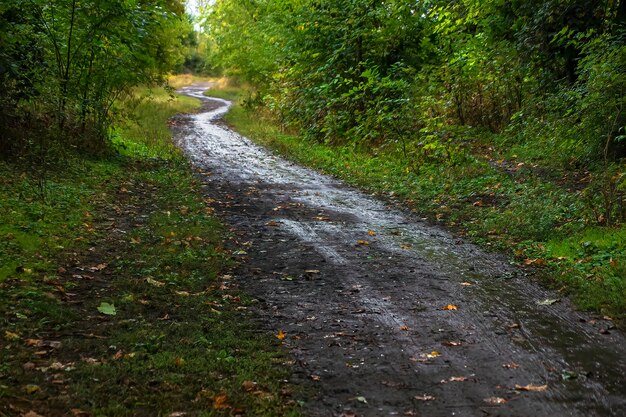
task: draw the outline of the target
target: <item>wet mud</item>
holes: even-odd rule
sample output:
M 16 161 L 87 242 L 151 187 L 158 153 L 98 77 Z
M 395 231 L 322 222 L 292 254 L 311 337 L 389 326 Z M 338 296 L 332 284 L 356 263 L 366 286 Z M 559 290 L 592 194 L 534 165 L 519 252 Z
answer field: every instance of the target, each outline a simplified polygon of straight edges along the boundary
M 626 416 L 626 338 L 605 319 L 577 311 L 568 300 L 544 288 L 500 256 L 486 252 L 413 215 L 390 206 L 336 180 L 277 157 L 230 130 L 219 121 L 231 103 L 202 96 L 203 86 L 190 86 L 181 92 L 206 101 L 206 111 L 191 117 L 177 128 L 178 143 L 201 173 L 206 193 L 214 202 L 217 215 L 231 227 L 242 249 L 235 253 L 242 261 L 236 277 L 242 289 L 259 300 L 258 309 L 264 332 L 286 332 L 283 342 L 295 360 L 293 382 L 309 387 L 312 397 L 305 399 L 304 414 L 311 416 Z

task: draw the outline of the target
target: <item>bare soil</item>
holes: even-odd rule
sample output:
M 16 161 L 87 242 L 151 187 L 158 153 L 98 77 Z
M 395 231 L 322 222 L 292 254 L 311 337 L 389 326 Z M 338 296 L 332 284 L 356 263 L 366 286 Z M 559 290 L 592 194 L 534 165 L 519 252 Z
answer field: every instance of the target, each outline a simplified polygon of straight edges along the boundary
M 206 100 L 208 111 L 190 117 L 178 126 L 178 142 L 197 167 L 207 196 L 212 199 L 217 215 L 232 228 L 241 264 L 236 275 L 241 288 L 259 300 L 260 331 L 286 334 L 283 343 L 294 359 L 293 382 L 307 387 L 312 394 L 304 403 L 304 414 L 311 416 L 611 416 L 626 416 L 626 338 L 608 319 L 576 311 L 570 301 L 538 284 L 526 271 L 511 267 L 505 257 L 489 253 L 405 211 L 393 207 L 335 180 L 277 157 L 233 132 L 218 120 L 229 107 L 226 101 L 202 97 L 202 85 L 182 89 L 185 94 Z

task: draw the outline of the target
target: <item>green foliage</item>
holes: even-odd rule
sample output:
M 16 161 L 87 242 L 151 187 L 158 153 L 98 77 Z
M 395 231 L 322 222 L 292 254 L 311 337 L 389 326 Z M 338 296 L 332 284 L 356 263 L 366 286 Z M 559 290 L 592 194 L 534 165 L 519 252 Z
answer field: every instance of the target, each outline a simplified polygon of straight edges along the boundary
M 100 146 L 107 136 L 111 120 L 111 107 L 117 98 L 131 87 L 160 80 L 164 74 L 182 60 L 180 32 L 191 24 L 183 17 L 184 9 L 178 1 L 159 1 L 149 3 L 117 0 L 80 2 L 76 0 L 11 0 L 3 3 L 0 9 L 0 27 L 4 27 L 0 49 L 0 76 L 3 86 L 2 107 L 12 111 L 3 120 L 0 150 L 4 156 L 22 153 L 30 149 L 29 132 L 36 136 L 38 127 L 48 132 L 49 140 L 57 140 L 63 136 L 70 142 L 65 145 L 88 147 Z M 47 148 L 50 144 L 39 141 L 39 148 Z M 26 123 L 30 119 L 36 123 Z

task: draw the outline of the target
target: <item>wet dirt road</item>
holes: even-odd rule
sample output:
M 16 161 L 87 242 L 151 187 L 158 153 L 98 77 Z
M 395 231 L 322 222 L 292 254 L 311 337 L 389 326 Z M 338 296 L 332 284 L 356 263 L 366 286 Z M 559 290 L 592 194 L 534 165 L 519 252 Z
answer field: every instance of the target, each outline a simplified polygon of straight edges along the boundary
M 205 191 L 215 202 L 216 213 L 233 228 L 244 249 L 238 253 L 244 261 L 236 277 L 242 289 L 261 301 L 259 309 L 265 332 L 286 332 L 284 343 L 296 360 L 294 382 L 313 388 L 314 395 L 305 402 L 306 416 L 430 416 L 626 416 L 626 338 L 606 320 L 575 311 L 569 302 L 543 289 L 501 257 L 490 254 L 404 212 L 330 178 L 276 157 L 225 127 L 218 119 L 228 110 L 228 102 L 204 98 L 201 93 L 204 86 L 190 86 L 181 92 L 205 100 L 207 112 L 192 116 L 178 134 L 180 144 L 197 167 L 204 171 Z

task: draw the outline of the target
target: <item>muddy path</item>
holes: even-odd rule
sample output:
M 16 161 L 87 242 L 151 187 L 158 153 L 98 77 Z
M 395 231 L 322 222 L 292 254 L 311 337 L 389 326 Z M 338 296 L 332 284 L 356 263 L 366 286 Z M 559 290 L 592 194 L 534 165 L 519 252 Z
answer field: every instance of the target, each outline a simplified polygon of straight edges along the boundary
M 305 400 L 306 416 L 465 416 L 626 416 L 626 338 L 607 320 L 576 311 L 568 301 L 538 285 L 502 258 L 485 252 L 447 232 L 328 177 L 276 157 L 228 129 L 219 121 L 230 103 L 202 97 L 202 85 L 185 88 L 183 93 L 206 100 L 206 112 L 190 117 L 178 134 L 179 143 L 202 173 L 207 196 L 213 199 L 217 214 L 232 228 L 243 249 L 237 253 L 243 262 L 236 275 L 241 288 L 259 300 L 258 311 L 263 323 L 261 331 L 287 333 L 283 343 L 295 359 L 294 382 L 311 388 L 312 397 Z

